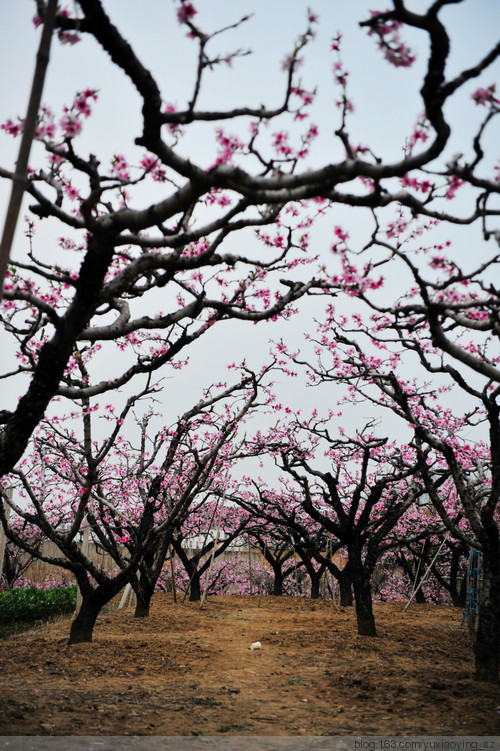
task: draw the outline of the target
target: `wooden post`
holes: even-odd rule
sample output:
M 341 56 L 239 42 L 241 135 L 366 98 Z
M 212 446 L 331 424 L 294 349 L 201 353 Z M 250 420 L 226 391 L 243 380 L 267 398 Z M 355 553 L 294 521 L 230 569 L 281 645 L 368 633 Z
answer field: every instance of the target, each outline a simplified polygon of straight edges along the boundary
M 336 584 L 328 566 L 325 572 L 326 588 L 330 588 L 331 593 L 332 597 L 332 604 L 335 608 L 336 604 Z M 327 557 L 332 562 L 332 540 L 331 536 L 328 540 Z
M 252 579 L 252 562 L 251 555 L 250 538 L 248 538 L 248 550 L 249 572 L 249 594 L 252 595 L 252 588 L 253 584 Z
M 3 526 L 0 526 L 0 583 L 3 578 L 3 568 L 4 564 L 5 552 L 7 540 L 5 532 Z M 8 521 L 10 515 L 11 509 L 10 505 L 4 500 L 4 509 L 5 515 Z M 13 493 L 13 488 L 10 487 L 5 490 L 8 499 L 11 500 Z
M 259 583 L 259 592 L 258 607 L 260 607 L 261 603 L 262 590 L 263 586 L 263 577 L 262 572 L 264 569 L 264 564 L 262 567 Z M 264 556 L 263 560 L 265 564 L 266 559 L 267 543 L 266 541 L 264 544 Z
M 23 130 L 11 191 L 0 247 L 0 302 L 3 298 L 3 285 L 23 197 L 30 152 L 33 141 L 44 83 L 47 66 L 49 61 L 50 47 L 57 9 L 57 0 L 48 0 L 45 11 L 43 28 L 36 60 L 35 70 Z
M 121 609 L 125 607 L 131 591 L 131 585 L 130 583 L 131 582 L 127 583 L 123 591 L 122 597 L 119 604 L 118 609 Z
M 175 565 L 174 561 L 175 551 L 172 544 L 170 550 L 170 563 L 171 577 L 172 585 L 173 599 L 174 603 L 177 603 L 177 598 L 175 578 Z

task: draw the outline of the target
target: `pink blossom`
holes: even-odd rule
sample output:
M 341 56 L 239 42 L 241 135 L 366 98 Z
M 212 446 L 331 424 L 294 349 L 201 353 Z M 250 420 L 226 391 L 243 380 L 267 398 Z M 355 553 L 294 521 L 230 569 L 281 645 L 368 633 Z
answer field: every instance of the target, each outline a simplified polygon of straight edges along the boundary
M 64 191 L 68 196 L 69 198 L 74 199 L 78 198 L 79 197 L 79 193 L 77 189 L 73 187 L 69 182 L 68 184 L 64 186 Z
M 22 133 L 24 120 L 20 120 L 16 123 L 9 119 L 4 123 L 0 127 L 0 128 L 10 135 L 16 137 Z
M 82 131 L 82 126 L 79 120 L 68 113 L 64 115 L 61 121 L 61 126 L 63 130 L 65 137 L 72 138 L 78 135 Z
M 343 230 L 340 226 L 336 226 L 334 229 L 334 233 L 336 237 L 338 237 L 341 241 L 345 242 L 349 237 L 349 233 Z
M 197 12 L 192 3 L 188 2 L 183 2 L 177 12 L 177 19 L 180 24 L 184 24 L 195 16 Z
M 146 155 L 141 159 L 140 164 L 140 166 L 147 170 L 151 169 L 154 165 L 156 163 L 156 159 L 148 155 Z
M 342 38 L 342 34 L 339 33 L 336 37 L 332 38 L 331 46 L 331 50 L 334 51 L 340 51 L 341 44 Z
M 399 33 L 402 23 L 391 18 L 381 19 L 377 21 L 377 17 L 390 11 L 370 11 L 375 22 L 368 33 L 378 37 L 378 46 L 382 51 L 385 57 L 390 63 L 396 67 L 409 67 L 416 61 L 416 56 L 411 53 L 411 49 L 402 42 Z
M 478 88 L 470 97 L 475 101 L 476 105 L 485 106 L 487 104 L 496 105 L 500 104 L 500 100 L 497 99 L 494 95 L 496 91 L 496 86 L 497 85 L 493 84 L 487 88 Z
M 75 45 L 81 41 L 80 35 L 74 32 L 70 32 L 61 30 L 59 30 L 57 35 L 60 42 L 63 44 Z
M 463 180 L 455 175 L 452 175 L 447 179 L 448 183 L 448 189 L 445 196 L 448 200 L 452 200 L 455 197 L 457 190 L 465 184 L 464 180 Z
M 282 61 L 281 66 L 281 70 L 285 71 L 289 70 L 293 63 L 296 68 L 303 64 L 303 58 L 298 58 L 293 55 L 287 55 Z

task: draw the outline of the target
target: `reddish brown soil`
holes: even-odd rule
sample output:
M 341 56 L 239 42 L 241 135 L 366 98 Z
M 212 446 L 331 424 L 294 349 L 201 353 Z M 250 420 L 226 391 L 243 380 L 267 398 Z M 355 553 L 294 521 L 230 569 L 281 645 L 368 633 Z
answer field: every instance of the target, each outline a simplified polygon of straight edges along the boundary
M 330 603 L 299 598 L 213 597 L 201 611 L 197 604 L 173 604 L 169 595 L 156 595 L 149 619 L 135 619 L 130 608 L 99 617 L 92 644 L 68 646 L 69 619 L 1 641 L 0 688 L 0 735 L 221 735 L 500 735 L 500 687 L 473 681 L 473 657 L 467 630 L 461 626 L 461 612 L 451 608 L 412 604 L 405 613 L 402 604 L 376 604 L 377 639 L 357 635 L 353 609 L 334 608 Z M 249 650 L 250 643 L 260 640 L 261 650 Z

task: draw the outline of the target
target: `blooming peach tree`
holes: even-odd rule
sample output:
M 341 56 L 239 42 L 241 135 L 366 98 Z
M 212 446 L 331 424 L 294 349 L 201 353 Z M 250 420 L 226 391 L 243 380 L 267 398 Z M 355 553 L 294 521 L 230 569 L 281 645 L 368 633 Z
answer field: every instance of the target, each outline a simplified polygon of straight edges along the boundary
M 240 380 L 231 385 L 219 384 L 209 391 L 171 426 L 165 426 L 153 435 L 147 429 L 152 416 L 149 411 L 139 420 L 138 445 L 133 441 L 133 430 L 124 435 L 128 418 L 141 399 L 151 398 L 158 389 L 148 385 L 139 393 L 129 398 L 119 415 L 96 409 L 88 401 L 81 411 L 82 430 L 80 434 L 74 430 L 74 419 L 68 424 L 52 420 L 42 423 L 34 438 L 33 449 L 7 478 L 20 500 L 10 502 L 16 514 L 24 523 L 9 524 L 3 508 L 0 512 L 9 539 L 33 556 L 71 572 L 79 585 L 82 602 L 70 629 L 71 643 L 91 641 L 95 621 L 101 609 L 130 581 L 138 596 L 138 616 L 146 614 L 170 544 L 175 541 L 176 529 L 189 515 L 190 506 L 206 494 L 224 485 L 236 435 L 255 406 L 260 384 L 264 384 L 269 368 L 256 375 L 244 367 Z M 107 570 L 95 562 L 79 541 L 86 528 L 90 539 L 114 561 L 115 569 Z M 33 540 L 37 530 L 54 543 L 61 555 L 51 555 L 35 547 Z M 109 433 L 103 438 L 97 438 L 95 421 L 103 416 L 109 421 Z
M 35 138 L 46 155 L 31 163 L 22 185 L 30 200 L 28 234 L 22 258 L 13 257 L 5 278 L 2 325 L 16 352 L 16 361 L 5 366 L 2 379 L 24 379 L 19 400 L 7 401 L 0 411 L 0 474 L 7 473 L 19 462 L 34 431 L 54 397 L 85 398 L 113 390 L 172 361 L 219 322 L 231 319 L 257 321 L 285 314 L 292 304 L 319 284 L 310 272 L 305 283 L 293 271 L 307 259 L 310 226 L 316 216 L 341 205 L 367 210 L 400 205 L 412 213 L 454 223 L 486 223 L 496 214 L 497 175 L 484 174 L 482 140 L 499 107 L 494 85 L 480 85 L 473 93 L 473 106 L 484 108 L 485 116 L 474 143 L 472 158 L 446 161 L 445 152 L 453 132 L 445 111 L 450 101 L 488 70 L 500 53 L 499 45 L 488 51 L 470 67 L 446 78 L 450 39 L 442 15 L 453 1 L 437 0 L 422 14 L 410 11 L 402 0 L 394 0 L 392 7 L 360 20 L 368 33 L 367 46 L 374 39 L 388 63 L 404 70 L 414 64 L 415 54 L 404 41 L 406 31 L 415 32 L 429 49 L 420 93 L 422 113 L 400 159 L 374 153 L 369 145 L 357 145 L 349 132 L 354 106 L 348 89 L 349 72 L 343 62 L 341 34 L 332 39 L 331 50 L 339 118 L 331 143 L 332 160 L 318 166 L 310 160 L 311 147 L 323 127 L 308 117 L 316 98 L 314 82 L 307 86 L 299 76 L 300 62 L 314 41 L 319 18 L 310 10 L 303 29 L 283 64 L 283 98 L 276 105 L 210 107 L 209 73 L 231 63 L 236 73 L 249 60 L 246 49 L 222 54 L 214 50 L 222 31 L 207 32 L 197 4 L 179 0 L 176 7 L 180 33 L 191 37 L 196 64 L 193 85 L 177 107 L 170 102 L 168 83 L 155 79 L 99 0 L 78 0 L 72 10 L 60 9 L 55 20 L 56 33 L 62 43 L 83 45 L 93 56 L 96 42 L 108 56 L 105 64 L 115 67 L 133 86 L 139 97 L 138 130 L 133 146 L 143 150 L 139 159 L 116 153 L 103 157 L 85 151 L 78 143 L 97 98 L 109 96 L 111 92 L 82 87 L 60 113 L 46 103 L 40 108 Z M 83 384 L 74 373 L 75 359 L 101 347 L 115 367 L 106 379 L 94 374 Z M 201 162 L 184 154 L 183 141 L 196 128 L 216 134 L 216 149 Z M 44 219 L 58 227 L 59 246 L 50 260 L 37 244 L 37 224 Z M 454 211 L 452 197 L 467 184 L 470 194 L 471 212 Z M 24 122 L 7 115 L 1 127 L 14 138 L 23 131 Z M 346 286 L 351 274 L 337 281 L 327 269 L 320 285 Z M 44 24 L 47 3 L 36 0 L 36 25 Z M 227 33 L 248 21 L 248 17 L 228 20 Z M 247 136 L 231 134 L 229 126 L 244 123 Z M 346 230 L 336 227 L 334 246 L 345 241 Z M 15 173 L 1 166 L 0 178 L 12 182 Z M 252 236 L 258 241 L 254 249 L 236 239 Z M 149 206 L 141 202 L 141 189 L 148 187 Z M 162 343 L 150 339 L 160 333 Z
M 448 534 L 470 548 L 483 550 L 484 573 L 475 648 L 476 674 L 479 679 L 496 681 L 498 676 L 500 593 L 499 477 L 498 458 L 500 435 L 497 306 L 497 292 L 489 276 L 498 263 L 496 256 L 466 272 L 453 257 L 450 248 L 414 244 L 418 235 L 410 228 L 391 240 L 375 239 L 374 243 L 393 265 L 400 264 L 409 275 L 412 286 L 391 308 L 366 288 L 357 295 L 369 310 L 349 317 L 338 315 L 331 304 L 312 341 L 317 359 L 308 365 L 311 383 L 343 383 L 348 390 L 344 401 L 371 404 L 374 409 L 389 410 L 409 427 L 408 444 L 416 454 L 419 476 Z M 438 467 L 448 476 L 441 492 L 435 488 L 433 478 Z M 409 238 L 415 250 L 403 249 Z M 352 261 L 346 248 L 345 263 L 350 266 Z

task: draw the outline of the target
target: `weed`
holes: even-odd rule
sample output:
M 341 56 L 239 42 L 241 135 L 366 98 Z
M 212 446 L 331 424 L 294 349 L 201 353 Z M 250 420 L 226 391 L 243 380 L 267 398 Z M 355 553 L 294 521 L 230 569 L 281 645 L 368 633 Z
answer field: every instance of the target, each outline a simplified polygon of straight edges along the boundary
M 222 703 L 215 700 L 209 697 L 197 697 L 192 700 L 194 705 L 201 706 L 209 706 L 213 707 L 222 705 L 220 704 Z
M 230 723 L 230 724 L 223 725 L 217 728 L 216 732 L 225 733 L 230 732 L 236 730 L 247 730 L 251 728 L 251 725 L 243 725 Z
M 288 679 L 285 683 L 285 685 L 298 685 L 307 686 L 308 684 L 298 677 L 294 677 L 296 678 Z

